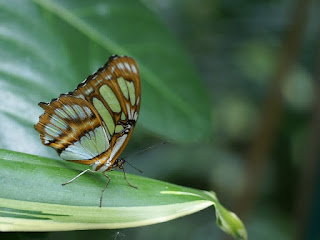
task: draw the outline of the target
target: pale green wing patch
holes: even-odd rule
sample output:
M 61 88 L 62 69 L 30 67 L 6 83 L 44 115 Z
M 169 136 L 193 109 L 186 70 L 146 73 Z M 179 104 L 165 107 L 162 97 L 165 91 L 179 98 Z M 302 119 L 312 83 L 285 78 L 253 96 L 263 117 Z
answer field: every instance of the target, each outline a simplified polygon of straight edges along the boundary
M 124 113 L 122 112 L 121 116 L 121 120 L 126 120 L 126 117 Z
M 121 111 L 121 107 L 119 101 L 114 93 L 111 88 L 107 85 L 104 85 L 99 88 L 100 93 L 113 112 L 118 113 Z
M 77 141 L 68 146 L 68 147 L 61 152 L 60 157 L 65 160 L 84 160 L 91 159 L 107 150 L 109 147 L 109 142 L 105 133 L 104 127 L 100 126 L 86 133 Z
M 67 123 L 60 118 L 55 115 L 53 115 L 50 120 L 51 123 L 61 129 L 66 130 L 68 126 Z
M 126 84 L 128 88 L 129 92 L 130 101 L 132 106 L 136 105 L 135 104 L 135 100 L 136 102 L 135 97 L 135 87 L 133 83 L 133 82 L 126 81 Z
M 80 141 L 76 141 L 78 142 L 75 142 L 71 145 L 70 145 L 65 149 L 61 152 L 60 157 L 65 160 L 82 160 L 91 159 L 93 155 L 90 151 L 83 146 L 82 145 Z
M 115 128 L 115 124 L 111 115 L 107 109 L 101 101 L 96 98 L 93 98 L 93 104 L 96 109 L 100 115 L 106 125 L 108 131 L 110 135 L 113 135 Z
M 121 125 L 117 125 L 115 129 L 115 132 L 118 133 L 124 130 L 123 126 Z
M 62 134 L 62 131 L 57 127 L 50 123 L 45 126 L 46 133 L 52 136 L 53 137 L 57 137 Z
M 129 92 L 125 82 L 127 81 L 125 80 L 121 77 L 116 79 L 118 80 L 117 81 L 122 92 L 125 98 L 128 99 L 129 97 Z
M 69 118 L 69 117 L 66 112 L 61 109 L 55 109 L 55 113 L 60 117 L 63 118 L 67 118 L 65 119 Z
M 93 131 L 88 132 L 85 136 L 81 137 L 80 142 L 80 143 L 83 147 L 83 148 L 88 150 L 89 151 L 91 155 L 96 156 L 98 153 L 99 152 L 97 147 L 96 144 L 96 140 L 93 134 Z
M 94 132 L 94 135 L 96 142 L 99 154 L 103 152 L 109 148 L 110 144 L 108 139 L 106 139 L 106 136 L 105 131 L 101 125 L 100 127 L 96 128 Z
M 74 119 L 78 119 L 78 115 L 76 113 L 72 108 L 71 106 L 67 105 L 63 105 L 62 109 L 72 118 Z

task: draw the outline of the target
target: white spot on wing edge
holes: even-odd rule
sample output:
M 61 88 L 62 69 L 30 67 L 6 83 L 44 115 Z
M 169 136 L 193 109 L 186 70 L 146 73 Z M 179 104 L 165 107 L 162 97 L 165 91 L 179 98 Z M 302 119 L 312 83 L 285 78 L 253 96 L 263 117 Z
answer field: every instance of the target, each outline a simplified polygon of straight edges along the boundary
M 43 137 L 45 144 L 47 144 L 54 139 L 53 137 L 47 134 L 43 134 L 45 135 Z
M 131 70 L 130 66 L 126 61 L 124 64 L 127 70 L 131 72 Z
M 118 68 L 122 70 L 126 69 L 125 68 L 123 64 L 123 62 L 122 64 L 121 62 L 117 64 Z
M 101 78 L 99 79 L 95 82 L 95 86 L 98 86 L 103 80 Z
M 88 95 L 90 95 L 93 91 L 94 90 L 93 87 L 89 87 L 89 88 L 85 90 L 85 94 Z
M 77 98 L 82 98 L 80 99 L 86 100 L 84 96 L 85 95 L 79 94 L 76 95 Z
M 136 74 L 137 74 L 137 70 L 134 64 L 131 64 L 132 71 Z

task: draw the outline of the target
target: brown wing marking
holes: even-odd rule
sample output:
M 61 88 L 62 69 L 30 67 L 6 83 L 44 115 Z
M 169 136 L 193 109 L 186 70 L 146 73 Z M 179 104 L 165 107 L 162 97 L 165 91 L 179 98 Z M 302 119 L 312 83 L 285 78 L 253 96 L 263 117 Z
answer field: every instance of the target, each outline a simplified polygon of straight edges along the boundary
M 38 104 L 45 110 L 44 114 L 40 116 L 39 122 L 35 125 L 35 129 L 39 132 L 43 144 L 55 148 L 59 154 L 70 145 L 78 141 L 82 136 L 98 127 L 102 125 L 100 117 L 93 106 L 88 102 L 82 99 L 76 98 L 66 95 L 61 95 L 58 99 L 54 99 L 49 104 L 43 103 Z

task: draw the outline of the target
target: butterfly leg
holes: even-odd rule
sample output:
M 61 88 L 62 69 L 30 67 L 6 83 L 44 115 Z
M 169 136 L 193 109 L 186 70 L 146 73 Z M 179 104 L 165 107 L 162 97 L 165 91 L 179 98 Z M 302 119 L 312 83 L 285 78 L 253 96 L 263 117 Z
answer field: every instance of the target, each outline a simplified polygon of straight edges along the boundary
M 107 187 L 111 179 L 108 175 L 107 176 L 105 172 L 103 172 L 104 176 L 105 176 L 109 179 L 108 180 L 103 190 L 102 191 L 100 199 L 100 203 L 99 207 L 102 207 L 102 204 L 103 194 Z
M 89 171 L 94 172 L 90 169 L 87 169 L 85 170 L 73 178 L 67 182 L 62 184 L 62 186 L 64 186 L 72 182 L 79 177 L 85 173 Z
M 122 170 L 124 174 L 124 177 L 129 186 L 133 187 L 133 188 L 137 189 L 137 187 L 132 185 L 132 184 L 129 183 L 127 179 L 125 169 L 124 171 L 124 166 L 122 165 L 123 166 L 119 169 L 123 169 Z

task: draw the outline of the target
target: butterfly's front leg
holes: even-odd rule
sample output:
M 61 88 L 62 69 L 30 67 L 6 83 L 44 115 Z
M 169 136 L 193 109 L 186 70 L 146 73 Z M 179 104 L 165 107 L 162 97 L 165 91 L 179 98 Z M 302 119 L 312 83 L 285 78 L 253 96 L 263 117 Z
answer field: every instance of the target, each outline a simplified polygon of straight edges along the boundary
M 104 192 L 108 186 L 110 181 L 111 181 L 111 179 L 104 171 L 103 174 L 106 178 L 107 177 L 108 180 L 103 190 L 102 191 L 100 199 L 100 202 L 99 207 L 102 207 L 102 203 L 103 197 Z

